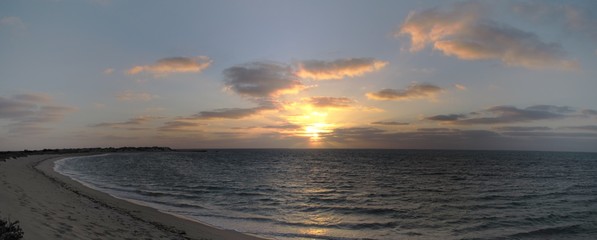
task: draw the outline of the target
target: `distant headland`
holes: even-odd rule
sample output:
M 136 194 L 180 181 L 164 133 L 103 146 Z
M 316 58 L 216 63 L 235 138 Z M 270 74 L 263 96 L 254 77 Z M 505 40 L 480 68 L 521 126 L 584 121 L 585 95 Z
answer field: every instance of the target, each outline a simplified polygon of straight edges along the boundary
M 25 157 L 31 155 L 56 154 L 64 154 L 87 153 L 102 153 L 125 152 L 155 152 L 176 151 L 168 147 L 163 147 L 154 146 L 150 147 L 122 147 L 116 148 L 112 147 L 104 148 L 76 148 L 54 149 L 33 150 L 13 151 L 4 151 L 0 152 L 0 161 L 4 161 L 8 159 L 13 158 Z

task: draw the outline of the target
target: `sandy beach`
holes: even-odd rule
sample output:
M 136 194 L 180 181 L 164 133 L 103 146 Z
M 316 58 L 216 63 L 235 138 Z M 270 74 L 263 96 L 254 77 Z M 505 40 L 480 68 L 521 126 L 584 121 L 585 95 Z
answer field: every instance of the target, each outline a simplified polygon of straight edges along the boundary
M 23 239 L 203 239 L 224 240 L 263 239 L 233 231 L 218 229 L 201 223 L 180 218 L 160 212 L 151 208 L 131 203 L 92 189 L 53 171 L 54 161 L 73 155 L 34 155 L 0 162 L 0 217 L 18 220 L 25 234 Z

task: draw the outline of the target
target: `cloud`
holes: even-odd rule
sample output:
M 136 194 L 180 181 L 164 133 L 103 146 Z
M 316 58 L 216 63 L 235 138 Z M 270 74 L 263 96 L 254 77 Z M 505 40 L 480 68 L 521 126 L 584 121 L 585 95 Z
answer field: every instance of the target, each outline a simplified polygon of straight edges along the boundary
M 159 119 L 159 117 L 151 116 L 138 116 L 140 117 L 135 117 L 123 122 L 106 122 L 90 125 L 92 127 L 107 127 L 118 128 L 134 126 L 142 125 L 150 121 L 157 119 Z
M 339 59 L 332 61 L 311 60 L 303 61 L 298 63 L 298 69 L 296 73 L 299 77 L 317 80 L 322 80 L 341 79 L 347 77 L 353 77 L 360 76 L 366 73 L 376 71 L 386 66 L 389 62 L 374 59 L 372 58 L 350 58 L 348 59 Z
M 583 110 L 582 113 L 583 115 L 592 116 L 597 116 L 597 110 L 587 109 Z
M 377 121 L 375 122 L 371 122 L 371 124 L 375 125 L 379 125 L 396 126 L 400 126 L 409 125 L 409 123 L 404 122 L 388 121 Z
M 157 130 L 162 131 L 187 131 L 192 130 L 197 127 L 199 126 L 206 125 L 199 123 L 180 120 L 181 119 L 167 122 Z
M 566 59 L 565 52 L 559 43 L 548 43 L 541 40 L 536 34 L 518 29 L 508 25 L 483 18 L 483 6 L 478 2 L 459 3 L 447 9 L 433 8 L 419 12 L 411 12 L 399 29 L 397 35 L 409 35 L 411 42 L 411 51 L 419 51 L 429 45 L 448 56 L 454 56 L 460 59 L 469 60 L 497 59 L 509 66 L 518 66 L 528 68 L 544 68 L 577 69 L 580 65 L 575 61 Z
M 419 132 L 449 132 L 456 131 L 455 129 L 447 128 L 420 128 L 416 130 Z
M 464 91 L 468 89 L 466 86 L 459 84 L 455 84 L 454 87 L 455 87 L 459 90 L 460 90 Z
M 110 74 L 114 73 L 115 69 L 111 68 L 107 68 L 102 72 L 107 75 L 112 75 Z
M 289 66 L 274 63 L 258 62 L 253 62 L 246 64 L 232 67 L 224 70 L 225 82 L 226 88 L 242 96 L 254 98 L 274 97 L 279 95 L 296 93 L 306 88 L 294 74 Z
M 454 149 L 463 148 L 464 145 L 470 148 L 485 148 L 489 143 L 502 138 L 499 134 L 491 131 L 481 130 L 438 129 L 423 129 L 415 131 L 403 132 L 392 132 L 374 128 L 354 127 L 356 128 L 338 128 L 329 133 L 322 133 L 321 137 L 328 141 L 339 143 L 350 146 L 370 147 L 399 148 L 419 148 Z
M 460 114 L 438 115 L 425 118 L 428 120 L 446 122 L 451 124 L 464 125 L 487 124 L 504 124 L 522 122 L 526 122 L 542 120 L 550 120 L 567 118 L 579 116 L 573 108 L 565 106 L 541 105 L 536 105 L 521 109 L 511 106 L 495 106 L 473 114 Z
M 156 98 L 159 98 L 159 95 L 155 95 L 145 92 L 123 91 L 125 92 L 122 92 L 117 95 L 117 99 L 121 101 L 149 101 Z
M 261 127 L 261 128 L 268 129 L 274 129 L 291 130 L 300 129 L 304 127 L 300 125 L 287 123 L 288 124 L 276 125 L 269 125 Z
M 218 109 L 210 111 L 201 111 L 200 113 L 193 115 L 193 118 L 200 119 L 239 119 L 249 117 L 260 113 L 267 110 L 272 110 L 272 107 L 262 106 L 251 108 L 228 108 Z
M 46 105 L 47 104 L 51 104 L 51 99 L 48 95 L 44 94 L 36 93 L 29 93 L 23 94 L 14 95 L 10 97 L 4 97 L 0 96 L 0 119 L 21 120 L 24 118 L 32 119 L 30 118 L 37 115 L 50 116 L 51 110 L 56 110 L 61 111 L 64 109 L 60 109 L 59 110 L 60 106 L 56 106 Z
M 512 10 L 516 13 L 532 22 L 540 24 L 558 25 L 566 32 L 570 32 L 579 33 L 587 36 L 594 40 L 597 40 L 597 29 L 593 26 L 597 25 L 597 16 L 595 11 L 590 11 L 595 9 L 594 3 L 590 2 L 578 2 L 574 3 L 583 5 L 575 5 L 568 3 L 552 3 L 545 1 L 534 1 L 532 2 L 520 2 L 512 3 Z
M 191 118 L 202 119 L 240 119 L 256 115 L 268 110 L 276 110 L 281 107 L 278 99 L 281 95 L 290 94 L 295 94 L 310 87 L 303 84 L 297 72 L 289 65 L 272 62 L 257 61 L 235 66 L 223 70 L 225 88 L 230 91 L 239 95 L 253 102 L 257 103 L 258 107 L 248 108 L 226 108 L 207 111 L 203 111 L 192 116 Z M 314 60 L 301 62 L 299 66 L 305 73 L 309 71 L 313 74 L 317 71 L 330 73 L 334 71 L 337 76 L 356 76 L 383 67 L 387 63 L 372 59 L 366 58 L 353 58 L 351 59 L 343 59 L 330 62 L 318 61 Z M 355 102 L 351 99 L 340 97 L 313 97 L 301 100 L 314 107 L 321 108 L 347 108 L 352 106 Z
M 409 100 L 427 98 L 432 98 L 434 97 L 443 90 L 439 87 L 434 85 L 428 84 L 414 84 L 402 90 L 398 89 L 383 89 L 377 92 L 366 93 L 366 95 L 369 99 L 378 100 L 397 100 L 395 101 Z
M 207 111 L 202 111 L 190 117 L 192 119 L 210 120 L 211 119 L 241 119 L 257 115 L 265 111 L 278 109 L 280 104 L 276 98 L 281 95 L 297 93 L 306 88 L 300 81 L 292 71 L 291 67 L 286 65 L 268 62 L 253 62 L 228 68 L 223 71 L 225 85 L 226 89 L 246 98 L 251 101 L 257 103 L 258 107 L 246 108 L 224 108 Z
M 343 97 L 328 97 L 318 96 L 316 97 L 311 97 L 307 99 L 306 98 L 306 102 L 314 107 L 319 108 L 348 108 L 355 104 L 355 101 L 349 98 Z
M 506 132 L 500 133 L 506 136 L 525 137 L 539 137 L 546 138 L 544 137 L 557 138 L 597 138 L 597 133 L 592 133 L 570 132 L 542 132 L 531 131 L 527 132 Z
M 551 128 L 543 126 L 532 126 L 528 127 L 514 126 L 507 126 L 503 127 L 498 127 L 494 129 L 501 131 L 519 132 L 538 131 L 547 131 L 552 130 Z
M 20 94 L 7 97 L 0 96 L 0 119 L 5 119 L 12 122 L 6 126 L 10 133 L 23 134 L 43 133 L 51 128 L 43 126 L 50 123 L 58 122 L 63 119 L 65 115 L 76 110 L 74 107 L 56 105 L 49 95 L 41 93 L 28 93 L 26 94 Z
M 430 117 L 426 118 L 427 120 L 438 121 L 455 121 L 462 118 L 464 118 L 467 116 L 464 114 L 449 114 L 447 115 L 437 115 Z
M 482 149 L 487 150 L 491 149 L 510 150 L 540 150 L 559 151 L 563 150 L 572 151 L 594 151 L 597 141 L 597 133 L 561 132 L 549 132 L 541 131 L 500 133 L 488 130 L 468 130 L 445 128 L 424 128 L 414 131 L 398 132 L 388 131 L 376 128 L 362 127 L 339 128 L 327 133 L 320 134 L 321 142 L 336 144 L 340 144 L 347 147 L 364 148 L 389 148 L 412 149 Z
M 576 126 L 562 127 L 565 129 L 575 130 L 590 131 L 597 131 L 597 125 L 587 125 L 583 126 Z
M 155 63 L 150 65 L 141 65 L 135 66 L 128 70 L 127 69 L 127 74 L 132 75 L 139 74 L 143 72 L 147 72 L 152 74 L 155 76 L 162 76 L 174 73 L 198 73 L 209 67 L 213 61 L 209 57 L 205 56 L 199 56 L 195 57 L 178 57 L 164 58 L 159 60 Z
M 574 108 L 566 106 L 543 105 L 535 105 L 533 106 L 527 107 L 526 110 L 535 111 L 547 112 L 562 113 L 571 113 L 575 112 Z
M 52 99 L 49 95 L 42 93 L 28 93 L 26 94 L 18 94 L 13 96 L 12 98 L 19 101 L 31 103 L 43 103 L 52 101 Z
M 12 16 L 6 16 L 1 18 L 0 19 L 0 29 L 2 26 L 18 28 L 23 28 L 25 27 L 25 23 L 18 17 Z

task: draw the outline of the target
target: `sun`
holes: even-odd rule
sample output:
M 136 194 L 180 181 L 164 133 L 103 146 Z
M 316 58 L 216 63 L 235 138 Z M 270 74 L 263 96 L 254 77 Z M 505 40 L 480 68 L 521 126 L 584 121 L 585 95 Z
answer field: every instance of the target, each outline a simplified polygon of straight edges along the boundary
M 334 125 L 327 122 L 328 113 L 320 111 L 313 111 L 313 109 L 303 108 L 301 113 L 291 117 L 287 120 L 292 123 L 301 126 L 298 130 L 294 132 L 294 136 L 306 137 L 311 144 L 316 144 L 321 142 L 325 138 L 324 134 L 332 132 L 333 126 Z
M 319 122 L 318 123 L 314 123 L 309 125 L 304 126 L 305 136 L 309 137 L 310 141 L 313 142 L 319 142 L 321 139 L 321 134 L 327 133 L 331 132 L 331 128 L 330 130 L 331 124 L 330 124 Z

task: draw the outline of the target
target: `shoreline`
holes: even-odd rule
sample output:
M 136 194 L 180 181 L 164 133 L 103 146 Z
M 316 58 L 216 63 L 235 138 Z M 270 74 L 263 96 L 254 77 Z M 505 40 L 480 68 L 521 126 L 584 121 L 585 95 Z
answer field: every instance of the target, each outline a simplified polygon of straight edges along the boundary
M 94 153 L 81 154 L 35 155 L 0 162 L 0 217 L 18 221 L 25 234 L 23 239 L 166 239 L 261 240 L 265 239 L 231 230 L 224 230 L 200 222 L 166 213 L 150 207 L 133 203 L 126 200 L 114 197 L 106 193 L 90 188 L 75 180 L 54 171 L 54 162 L 64 158 L 85 155 L 93 155 Z

